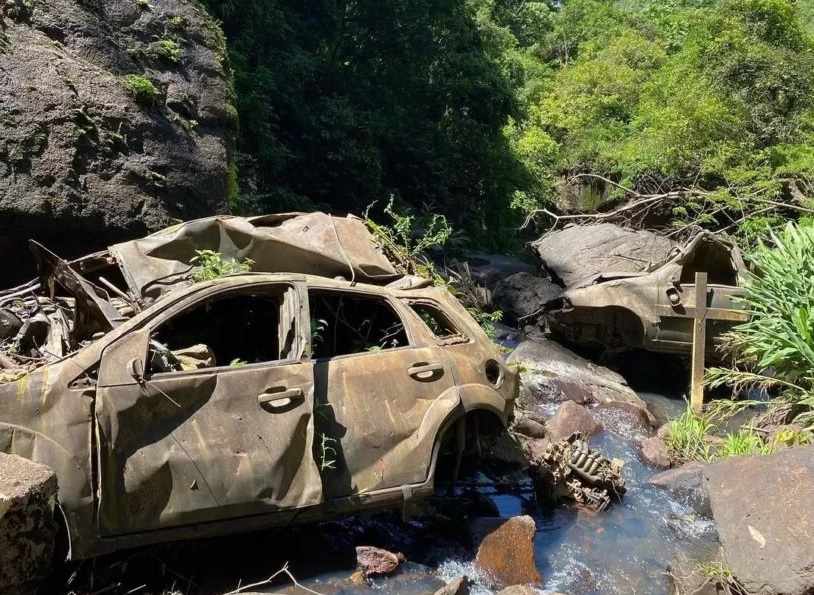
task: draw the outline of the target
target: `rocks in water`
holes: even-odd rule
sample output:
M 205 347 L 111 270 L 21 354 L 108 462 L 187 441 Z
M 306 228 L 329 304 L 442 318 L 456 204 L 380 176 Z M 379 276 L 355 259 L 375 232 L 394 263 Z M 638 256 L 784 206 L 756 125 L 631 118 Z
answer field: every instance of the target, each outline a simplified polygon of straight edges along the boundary
M 467 263 L 473 280 L 479 285 L 494 290 L 500 281 L 520 272 L 534 275 L 536 267 L 532 264 L 511 256 L 481 253 L 470 253 L 462 260 Z
M 652 437 L 644 439 L 638 449 L 639 456 L 646 464 L 663 469 L 668 469 L 672 464 L 669 450 L 663 440 L 657 437 Z
M 509 357 L 507 361 L 521 366 L 522 380 L 521 398 L 531 407 L 537 404 L 556 403 L 570 400 L 580 404 L 611 402 L 615 401 L 631 403 L 647 411 L 646 404 L 626 383 L 623 377 L 601 366 L 596 365 L 581 357 L 551 340 L 522 342 Z
M 769 456 L 753 455 L 730 458 L 706 465 L 703 472 L 718 533 L 728 568 L 747 593 L 754 595 L 805 595 L 814 592 L 814 471 L 814 446 L 805 446 L 782 451 Z
M 536 589 L 527 585 L 514 585 L 503 589 L 499 591 L 497 595 L 537 595 L 540 591 Z M 551 595 L 559 595 L 555 593 Z
M 716 569 L 724 569 L 723 562 L 717 558 L 713 560 L 704 560 L 703 565 L 698 561 L 690 559 L 685 552 L 678 550 L 674 558 L 667 567 L 667 573 L 671 586 L 670 595 L 734 595 L 740 593 L 731 579 L 727 579 L 724 572 L 718 577 L 709 575 Z M 706 573 L 701 569 L 707 569 Z
M 518 320 L 540 312 L 545 304 L 559 295 L 561 288 L 544 277 L 540 277 L 532 272 L 518 272 L 498 282 L 492 294 L 492 307 L 503 312 L 505 321 L 511 324 L 516 324 Z
M 605 429 L 626 437 L 642 438 L 651 435 L 652 431 L 651 418 L 648 411 L 633 403 L 612 401 L 610 402 L 600 403 L 590 408 L 591 414 Z
M 150 4 L 149 9 L 132 0 L 108 0 L 103 3 L 55 0 L 35 3 L 14 18 L 4 19 L 0 36 L 13 51 L 0 52 L 3 104 L 3 124 L 0 128 L 0 142 L 9 157 L 0 161 L 0 215 L 7 224 L 0 242 L 0 266 L 13 277 L 29 264 L 20 255 L 29 237 L 36 237 L 68 258 L 169 225 L 174 218 L 187 220 L 228 210 L 229 152 L 236 124 L 221 32 L 199 3 L 171 0 Z M 183 30 L 172 32 L 171 22 L 179 23 Z
M 434 595 L 469 595 L 470 591 L 469 585 L 471 580 L 465 575 L 460 575 L 447 584 L 436 591 Z
M 567 287 L 585 278 L 602 273 L 641 272 L 667 258 L 676 244 L 667 238 L 644 230 L 629 230 L 610 223 L 592 225 L 572 225 L 546 235 L 532 245 L 533 250 L 552 279 Z
M 547 437 L 552 441 L 556 441 L 569 438 L 572 435 L 577 433 L 587 437 L 592 436 L 601 431 L 602 427 L 594 418 L 586 408 L 572 401 L 566 401 L 560 405 L 552 419 L 548 422 Z
M 543 585 L 543 578 L 536 566 L 533 545 L 536 528 L 534 520 L 529 516 L 519 516 L 507 519 L 495 518 L 479 518 L 473 520 L 470 527 L 473 537 L 479 546 L 475 562 L 476 566 L 485 572 L 497 588 L 515 585 Z
M 28 595 L 34 592 L 49 569 L 54 551 L 57 527 L 53 513 L 57 492 L 57 479 L 55 473 L 47 467 L 17 456 L 0 453 L 0 583 L 4 595 Z
M 543 438 L 546 434 L 546 424 L 544 420 L 531 412 L 523 410 L 518 410 L 513 422 L 511 429 L 515 432 L 529 438 L 536 439 Z
M 678 500 L 688 505 L 698 514 L 708 517 L 713 516 L 709 497 L 703 477 L 704 471 L 704 465 L 697 463 L 688 463 L 683 466 L 660 473 L 649 480 L 649 484 L 665 490 Z
M 356 546 L 357 565 L 366 578 L 388 575 L 394 572 L 404 560 L 403 554 L 396 554 L 383 549 L 370 546 Z

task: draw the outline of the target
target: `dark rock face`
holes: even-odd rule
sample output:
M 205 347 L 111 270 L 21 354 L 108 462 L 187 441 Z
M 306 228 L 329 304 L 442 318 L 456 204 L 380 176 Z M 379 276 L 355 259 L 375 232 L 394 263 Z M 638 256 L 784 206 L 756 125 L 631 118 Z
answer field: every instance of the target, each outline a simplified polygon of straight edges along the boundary
M 596 225 L 572 225 L 558 231 L 548 234 L 533 244 L 533 250 L 552 279 L 567 287 L 582 279 L 601 273 L 643 272 L 650 266 L 666 259 L 676 244 L 668 239 L 650 232 L 628 230 L 608 222 Z
M 551 340 L 522 342 L 507 360 L 511 363 L 516 363 L 523 368 L 521 397 L 530 405 L 537 403 L 555 403 L 570 400 L 580 404 L 601 403 L 617 401 L 631 403 L 647 412 L 646 404 L 625 382 L 621 376 L 601 366 L 596 365 L 581 357 Z
M 0 74 L 0 219 L 3 223 L 0 265 L 18 264 L 26 238 L 35 237 L 69 256 L 166 226 L 173 219 L 190 219 L 227 210 L 229 157 L 236 118 L 225 68 L 221 31 L 195 1 L 171 0 L 136 2 L 132 0 L 56 0 L 34 3 L 7 3 L 0 11 Z
M 552 441 L 556 441 L 566 439 L 575 433 L 579 433 L 587 438 L 601 431 L 602 427 L 594 418 L 586 408 L 572 401 L 566 401 L 560 405 L 552 419 L 549 421 L 547 431 L 547 438 Z
M 469 253 L 463 260 L 467 263 L 473 280 L 478 284 L 493 291 L 500 281 L 517 273 L 522 272 L 533 275 L 535 271 L 535 266 L 511 256 L 481 253 Z
M 649 484 L 662 488 L 679 500 L 687 504 L 697 513 L 707 517 L 712 517 L 712 510 L 710 504 L 709 495 L 703 480 L 704 466 L 698 463 L 689 463 L 680 467 L 663 472 L 651 478 Z
M 499 281 L 492 295 L 492 305 L 495 309 L 500 310 L 504 313 L 504 320 L 509 323 L 514 324 L 520 319 L 539 312 L 546 303 L 559 295 L 561 288 L 547 279 L 528 272 L 521 272 Z
M 814 458 L 814 447 L 799 447 L 768 456 L 755 455 L 732 458 L 706 465 L 703 472 L 718 533 L 729 569 L 746 592 L 756 595 L 802 595 L 814 592 Z
M 49 569 L 53 553 L 57 528 L 53 513 L 53 508 L 57 493 L 57 480 L 53 470 L 17 456 L 0 453 L 0 584 L 5 595 L 27 595 L 34 592 Z
M 496 518 L 480 518 L 472 521 L 471 531 L 476 541 L 480 543 L 475 564 L 492 578 L 496 587 L 506 587 L 514 585 L 543 585 L 543 579 L 535 564 L 533 541 L 536 529 L 535 521 L 529 515 L 506 519 Z

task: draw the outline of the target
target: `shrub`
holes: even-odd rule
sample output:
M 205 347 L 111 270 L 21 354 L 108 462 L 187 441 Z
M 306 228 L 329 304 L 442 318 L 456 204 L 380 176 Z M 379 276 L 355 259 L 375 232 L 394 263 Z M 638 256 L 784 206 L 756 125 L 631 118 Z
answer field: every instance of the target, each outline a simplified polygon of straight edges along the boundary
M 179 63 L 181 56 L 181 49 L 179 44 L 175 41 L 171 39 L 162 39 L 154 44 L 153 49 L 154 54 L 158 57 L 173 63 Z
M 241 262 L 231 259 L 224 258 L 221 253 L 211 250 L 196 250 L 196 256 L 192 258 L 190 262 L 194 265 L 192 273 L 192 279 L 197 282 L 210 280 L 234 274 L 249 272 L 254 264 L 254 261 L 250 259 L 245 259 Z
M 779 396 L 772 404 L 792 404 L 792 417 L 797 417 L 797 422 L 805 425 L 814 423 L 814 298 L 814 227 L 789 223 L 780 235 L 771 234 L 771 243 L 760 243 L 749 257 L 756 271 L 749 277 L 746 296 L 743 300 L 749 316 L 748 322 L 735 327 L 729 338 L 738 365 L 737 369 L 713 368 L 708 371 L 706 382 L 711 387 L 730 385 L 736 391 L 753 388 L 779 390 Z M 752 404 L 746 400 L 742 406 Z
M 679 417 L 668 424 L 668 434 L 664 440 L 673 458 L 679 461 L 697 461 L 706 462 L 711 460 L 713 455 L 710 445 L 705 438 L 712 428 L 711 422 L 703 416 L 696 415 L 688 404 L 686 411 Z
M 126 91 L 138 102 L 142 104 L 151 104 L 156 102 L 161 96 L 161 92 L 150 79 L 143 76 L 132 74 L 122 77 L 121 82 Z

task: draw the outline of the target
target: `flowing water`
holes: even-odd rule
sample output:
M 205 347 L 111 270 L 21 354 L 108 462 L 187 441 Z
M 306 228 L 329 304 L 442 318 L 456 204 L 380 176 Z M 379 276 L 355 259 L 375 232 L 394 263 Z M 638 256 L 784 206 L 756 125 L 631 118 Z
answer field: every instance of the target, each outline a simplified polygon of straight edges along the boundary
M 590 439 L 590 444 L 609 457 L 625 460 L 624 474 L 628 490 L 621 501 L 602 514 L 592 514 L 565 507 L 548 510 L 537 505 L 532 493 L 521 495 L 490 495 L 503 517 L 525 514 L 532 515 L 538 525 L 535 540 L 536 562 L 545 579 L 545 587 L 540 593 L 564 592 L 573 595 L 662 595 L 670 592 L 666 569 L 677 550 L 700 557 L 718 545 L 711 520 L 696 516 L 689 507 L 646 483 L 657 471 L 640 463 L 635 442 L 645 436 L 642 430 L 615 410 L 596 412 L 606 429 L 599 435 Z M 409 531 L 397 530 L 390 536 L 392 549 L 403 549 L 411 560 L 417 559 L 425 564 L 410 564 L 400 576 L 377 580 L 370 586 L 349 584 L 348 576 L 352 568 L 315 576 L 301 582 L 312 589 L 324 593 L 368 593 L 372 590 L 407 595 L 431 593 L 441 584 L 438 579 L 449 581 L 463 573 L 476 581 L 471 592 L 480 595 L 492 593 L 474 566 L 474 550 L 446 537 L 433 541 L 431 536 L 415 537 L 421 533 L 420 527 L 415 536 Z M 676 417 L 685 409 L 685 402 L 645 392 L 641 396 L 663 417 Z M 557 405 L 552 405 L 542 412 L 552 415 Z

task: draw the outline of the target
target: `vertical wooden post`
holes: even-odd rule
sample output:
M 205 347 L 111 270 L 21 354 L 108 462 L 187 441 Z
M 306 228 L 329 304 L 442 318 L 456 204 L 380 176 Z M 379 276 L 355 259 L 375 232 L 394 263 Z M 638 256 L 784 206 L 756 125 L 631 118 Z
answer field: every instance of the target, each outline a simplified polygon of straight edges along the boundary
M 707 289 L 707 272 L 697 272 L 695 276 L 695 311 L 693 325 L 693 340 L 691 370 L 691 405 L 694 412 L 700 413 L 703 405 L 703 381 L 705 357 L 706 333 Z

